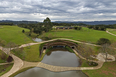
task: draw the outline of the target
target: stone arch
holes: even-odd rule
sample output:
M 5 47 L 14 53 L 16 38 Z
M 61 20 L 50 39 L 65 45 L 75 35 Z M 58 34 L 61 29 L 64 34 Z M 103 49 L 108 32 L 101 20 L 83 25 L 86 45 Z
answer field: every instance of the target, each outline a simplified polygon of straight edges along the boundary
M 57 45 L 62 46 L 68 46 L 73 49 L 77 50 L 77 46 L 79 45 L 71 41 L 63 40 L 54 40 L 56 41 L 46 42 L 43 46 L 41 51 L 40 49 L 40 57 L 43 52 L 43 50 L 50 48 L 52 46 L 59 46 Z

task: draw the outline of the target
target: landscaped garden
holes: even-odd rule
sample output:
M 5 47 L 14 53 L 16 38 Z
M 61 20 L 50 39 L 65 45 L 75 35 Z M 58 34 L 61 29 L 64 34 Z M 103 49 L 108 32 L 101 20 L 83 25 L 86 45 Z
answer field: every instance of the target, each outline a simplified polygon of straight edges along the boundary
M 83 27 L 82 30 L 55 30 L 55 29 L 49 32 L 45 33 L 44 33 L 40 36 L 38 37 L 50 39 L 59 38 L 65 38 L 81 41 L 85 42 L 94 43 L 96 44 L 99 39 L 102 38 L 106 38 L 110 40 L 115 40 L 116 42 L 116 37 L 109 34 L 104 31 L 101 31 L 89 29 L 85 27 Z M 4 27 L 0 29 L 1 40 L 2 39 L 4 39 L 7 43 L 9 42 L 13 42 L 19 45 L 21 45 L 25 43 L 28 43 L 33 42 L 31 38 L 28 36 L 26 35 L 28 34 L 29 30 L 24 28 L 22 28 L 15 26 L 2 26 Z M 38 62 L 42 61 L 43 57 L 44 57 L 45 53 L 42 53 L 42 55 L 40 58 L 40 49 L 43 45 L 38 44 L 36 45 L 28 46 L 23 48 L 11 50 L 13 51 L 10 53 L 12 53 L 20 58 L 25 61 L 34 62 Z M 84 70 L 83 72 L 87 74 L 90 77 L 113 77 L 113 76 L 115 77 L 116 75 L 115 71 L 116 71 L 114 68 L 116 67 L 115 64 L 116 62 L 112 62 L 110 63 L 104 63 L 103 67 L 99 69 L 95 70 L 86 70 L 88 71 Z M 95 55 L 99 53 L 99 51 L 98 51 L 100 48 L 101 47 L 88 46 L 84 47 L 86 49 L 80 49 L 83 51 L 84 51 L 84 52 L 78 52 L 81 53 L 79 54 L 86 58 L 90 58 L 87 56 L 90 55 L 89 56 L 93 54 L 95 54 Z M 85 60 L 82 60 L 81 63 L 82 63 L 81 67 L 93 67 L 95 63 L 91 62 L 92 65 L 89 64 L 91 63 Z M 0 71 L 7 72 L 11 68 L 13 64 L 8 65 L 0 66 L 0 67 L 4 67 L 0 69 Z M 6 62 L 7 57 L 6 59 L 5 57 L 4 61 L 1 57 L 0 59 L 0 63 Z M 72 52 L 73 52 L 72 49 L 71 49 L 67 46 L 64 48 Z M 0 56 L 1 54 L 5 56 L 6 56 L 1 50 L 0 52 Z M 50 51 L 53 49 L 48 49 L 47 48 L 46 53 Z M 88 52 L 88 51 L 90 52 L 85 54 L 89 54 L 88 55 L 84 55 L 85 52 L 85 51 Z M 26 30 L 24 31 L 27 32 L 27 34 L 23 33 L 22 30 Z M 4 35 L 1 35 L 1 33 L 4 33 Z M 96 63 L 95 67 L 97 65 Z M 116 31 L 111 31 L 114 32 Z M 84 46 L 83 44 L 82 46 Z M 96 60 L 95 58 L 94 60 Z M 0 74 L 1 76 L 1 72 Z M 6 69 L 3 69 L 4 68 Z

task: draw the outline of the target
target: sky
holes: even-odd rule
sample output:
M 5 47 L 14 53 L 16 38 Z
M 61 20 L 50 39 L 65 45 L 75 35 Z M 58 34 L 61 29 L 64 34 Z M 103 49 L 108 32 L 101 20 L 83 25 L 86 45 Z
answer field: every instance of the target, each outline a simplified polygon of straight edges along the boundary
M 52 20 L 50 21 L 99 21 L 112 20 L 116 20 L 116 0 L 0 0 L 0 20 L 11 20 L 18 21 L 22 20 L 35 21 L 42 21 L 47 17 L 48 17 Z

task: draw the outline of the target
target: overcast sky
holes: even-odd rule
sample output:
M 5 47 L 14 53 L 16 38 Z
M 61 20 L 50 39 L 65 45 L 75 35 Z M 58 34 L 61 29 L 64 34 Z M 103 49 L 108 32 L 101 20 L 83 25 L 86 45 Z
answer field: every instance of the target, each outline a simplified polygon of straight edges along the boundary
M 48 17 L 52 20 L 50 21 L 95 21 L 112 20 L 116 20 L 116 0 L 0 0 L 0 20 L 27 20 L 38 21 L 42 21 L 47 17 Z

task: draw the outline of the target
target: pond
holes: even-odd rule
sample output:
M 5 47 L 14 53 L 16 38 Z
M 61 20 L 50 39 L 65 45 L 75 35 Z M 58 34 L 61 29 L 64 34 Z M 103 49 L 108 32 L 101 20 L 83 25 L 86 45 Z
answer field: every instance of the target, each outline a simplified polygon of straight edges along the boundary
M 73 67 L 78 67 L 80 65 L 79 62 L 79 58 L 73 53 L 71 53 L 66 50 L 54 50 L 52 51 L 51 51 L 45 55 L 42 61 L 41 62 L 52 65 L 58 66 Z M 81 71 L 70 71 L 58 72 L 54 72 L 41 68 L 36 67 L 34 68 L 28 69 L 28 70 L 21 73 L 15 76 L 16 77 L 89 77 L 86 75 Z
M 55 66 L 59 66 L 72 67 L 78 67 L 79 65 L 79 61 L 80 59 L 73 53 L 71 53 L 66 50 L 55 50 L 51 51 L 46 54 L 41 62 L 47 64 L 54 65 Z
M 39 38 L 33 38 L 32 40 L 36 42 L 42 42 L 43 40 Z

